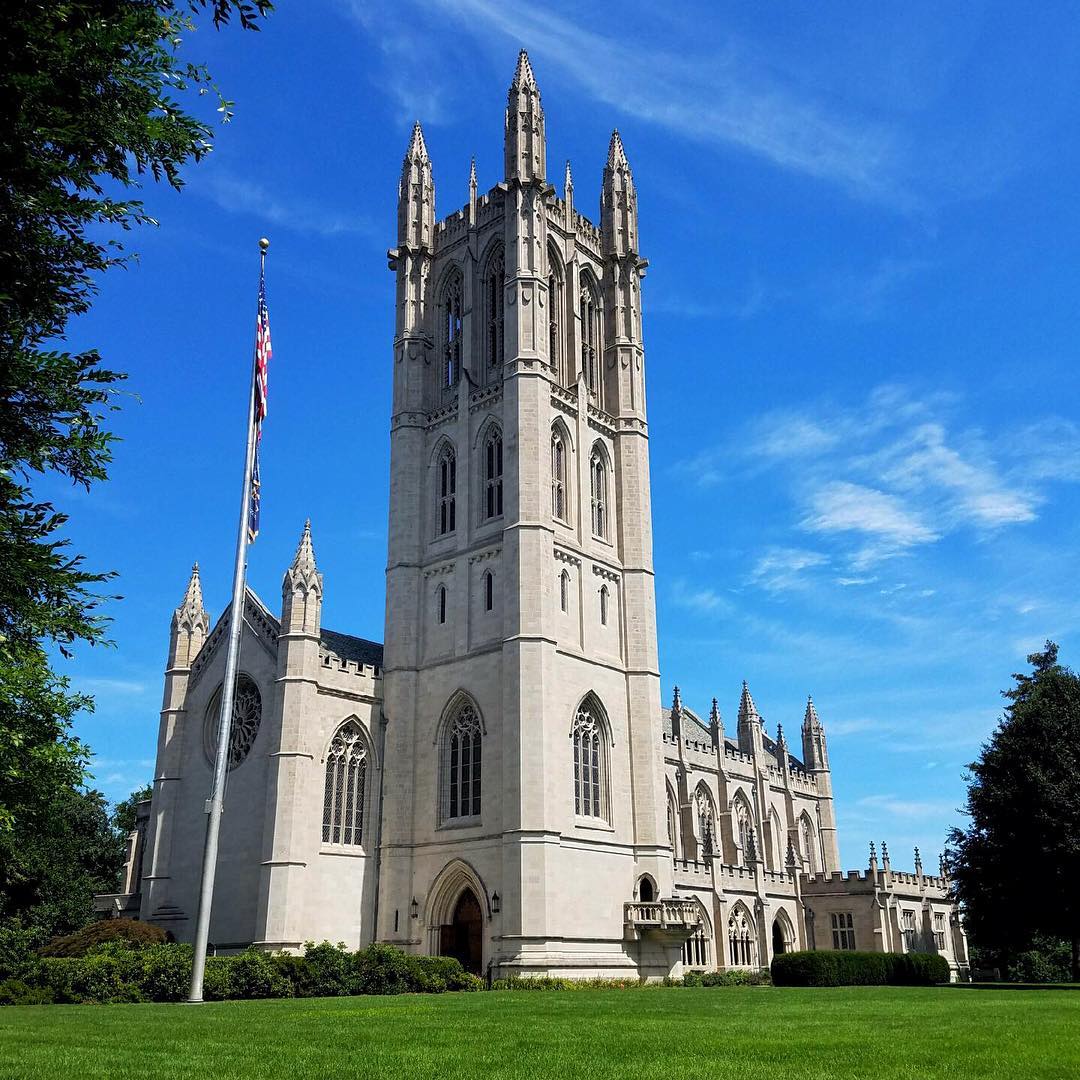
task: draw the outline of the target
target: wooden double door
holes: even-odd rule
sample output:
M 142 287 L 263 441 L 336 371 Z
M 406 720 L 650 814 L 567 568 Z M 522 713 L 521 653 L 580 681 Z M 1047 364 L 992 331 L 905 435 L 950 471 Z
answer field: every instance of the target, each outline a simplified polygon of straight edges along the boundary
M 440 939 L 440 954 L 457 958 L 467 971 L 478 976 L 482 975 L 483 958 L 482 954 L 483 920 L 480 903 L 471 889 L 465 888 L 455 906 L 451 924 L 441 926 Z

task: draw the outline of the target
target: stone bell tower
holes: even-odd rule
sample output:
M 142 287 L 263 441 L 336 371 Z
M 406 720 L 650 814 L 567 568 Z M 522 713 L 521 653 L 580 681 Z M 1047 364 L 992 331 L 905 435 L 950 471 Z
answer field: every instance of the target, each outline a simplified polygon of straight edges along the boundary
M 398 246 L 388 254 L 397 282 L 384 682 L 384 775 L 378 937 L 416 951 L 454 954 L 475 971 L 660 974 L 669 971 L 681 939 L 641 926 L 634 901 L 672 897 L 671 862 L 666 832 L 654 591 L 640 284 L 646 265 L 637 252 L 637 194 L 621 138 L 613 134 L 603 175 L 600 228 L 573 209 L 569 166 L 564 200 L 546 180 L 546 122 L 535 73 L 522 51 L 508 94 L 504 128 L 504 175 L 488 192 L 462 167 L 462 208 L 437 222 L 431 161 L 418 124 L 405 156 L 399 193 Z

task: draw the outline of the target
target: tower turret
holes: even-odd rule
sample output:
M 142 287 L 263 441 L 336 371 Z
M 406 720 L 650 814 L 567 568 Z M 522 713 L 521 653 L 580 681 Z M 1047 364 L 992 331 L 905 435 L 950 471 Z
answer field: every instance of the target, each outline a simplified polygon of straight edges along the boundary
M 209 632 L 209 619 L 204 607 L 198 563 L 194 563 L 190 578 L 180 605 L 172 616 L 169 654 L 167 668 L 172 669 L 188 669 L 200 650 Z
M 525 184 L 535 180 L 543 181 L 546 176 L 546 151 L 545 124 L 539 89 L 526 51 L 521 49 L 514 77 L 509 90 L 505 118 L 504 144 L 505 176 L 508 181 L 515 179 Z
M 603 173 L 601 207 L 601 226 L 603 254 L 620 256 L 637 251 L 638 243 L 636 190 L 626 153 L 617 128 L 611 136 L 607 161 Z
M 612 135 L 603 176 L 601 203 L 601 243 L 605 266 L 606 327 L 605 348 L 605 369 L 607 374 L 602 407 L 616 415 L 644 421 L 644 387 L 641 312 L 641 282 L 647 263 L 638 256 L 637 201 L 632 175 L 620 135 L 616 129 Z
M 840 865 L 832 787 L 825 732 L 812 698 L 808 697 L 802 728 L 803 762 L 806 769 L 815 778 L 817 786 L 819 827 L 825 862 L 825 872 L 840 870 Z
M 398 209 L 398 247 L 388 252 L 389 265 L 398 275 L 396 335 L 398 339 L 423 336 L 424 302 L 434 244 L 435 214 L 435 191 L 432 168 L 420 123 L 416 121 L 403 162 L 399 186 Z
M 763 723 L 745 680 L 742 685 L 742 691 L 738 713 L 737 730 L 737 736 L 740 750 L 745 753 L 757 756 L 763 752 Z
M 709 726 L 712 744 L 718 755 L 723 742 L 723 726 L 717 698 L 714 697 L 711 704 Z
M 321 607 L 323 592 L 323 578 L 316 565 L 311 536 L 310 518 L 305 523 L 302 535 L 292 563 L 283 578 L 282 591 L 283 596 L 281 626 L 282 634 L 289 635 L 301 634 L 317 638 L 321 627 Z
M 399 185 L 398 212 L 398 247 L 412 250 L 429 249 L 433 246 L 435 215 L 434 186 L 432 168 L 421 126 L 418 120 L 414 125 L 409 145 L 404 157 Z

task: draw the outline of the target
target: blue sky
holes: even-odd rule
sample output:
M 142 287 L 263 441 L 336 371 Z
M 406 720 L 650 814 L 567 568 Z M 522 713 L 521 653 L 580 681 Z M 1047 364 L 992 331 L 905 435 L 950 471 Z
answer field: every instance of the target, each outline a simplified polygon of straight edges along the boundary
M 421 119 L 434 164 L 440 217 L 466 201 L 469 160 L 475 153 L 481 190 L 501 179 L 503 106 L 518 47 L 529 49 L 544 99 L 552 180 L 572 158 L 578 209 L 595 216 L 610 129 L 619 126 L 639 188 L 641 246 L 650 263 L 644 296 L 663 695 L 678 681 L 687 704 L 703 712 L 715 694 L 730 732 L 745 677 L 768 724 L 796 733 L 811 692 L 830 737 L 844 863 L 863 865 L 868 839 L 887 839 L 898 864 L 919 844 L 931 865 L 963 798 L 962 772 L 1000 716 L 1000 689 L 1048 635 L 1077 664 L 1080 446 L 1079 402 L 1080 184 L 1080 25 L 1067 5 L 707 6 L 658 15 L 655 5 L 621 5 L 617 20 L 588 5 L 505 6 L 483 0 L 281 3 L 259 36 L 202 29 L 188 49 L 207 62 L 237 110 L 208 162 L 190 170 L 183 195 L 148 189 L 145 200 L 162 225 L 134 237 L 139 263 L 106 279 L 94 311 L 72 328 L 72 345 L 100 345 L 110 365 L 130 372 L 112 480 L 87 496 L 47 485 L 73 517 L 71 536 L 93 565 L 120 571 L 112 649 L 81 649 L 68 670 L 99 705 L 77 728 L 97 753 L 96 784 L 116 799 L 151 777 L 169 620 L 196 558 L 215 615 L 228 600 L 260 234 L 272 237 L 268 287 L 275 354 L 264 443 L 264 530 L 251 555 L 249 582 L 272 608 L 305 517 L 310 516 L 326 590 L 324 626 L 382 639 L 393 281 L 384 254 L 395 240 L 396 180 L 413 119 Z

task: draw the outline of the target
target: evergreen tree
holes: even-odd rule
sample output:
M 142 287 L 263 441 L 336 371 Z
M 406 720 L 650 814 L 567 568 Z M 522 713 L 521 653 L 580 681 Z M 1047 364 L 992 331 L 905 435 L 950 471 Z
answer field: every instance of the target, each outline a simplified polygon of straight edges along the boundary
M 1011 955 L 1030 948 L 1040 935 L 1071 942 L 1072 980 L 1080 982 L 1080 676 L 1058 663 L 1058 646 L 1048 640 L 1044 651 L 1028 656 L 1033 672 L 1014 674 L 1015 686 L 1003 692 L 1009 702 L 1002 720 L 969 770 L 966 812 L 971 821 L 966 829 L 953 829 L 950 836 L 949 863 L 974 941 L 981 947 L 998 949 L 1002 969 L 1007 969 Z

